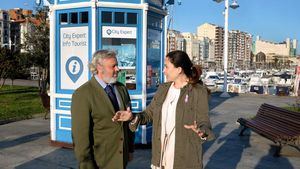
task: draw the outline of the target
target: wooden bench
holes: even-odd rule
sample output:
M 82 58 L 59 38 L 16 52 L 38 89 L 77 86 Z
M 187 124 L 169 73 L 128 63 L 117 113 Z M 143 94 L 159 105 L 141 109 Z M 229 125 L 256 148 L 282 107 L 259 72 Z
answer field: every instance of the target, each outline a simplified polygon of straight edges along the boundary
M 291 111 L 271 105 L 267 104 L 262 104 L 259 109 L 255 117 L 251 119 L 240 118 L 237 120 L 243 127 L 239 135 L 239 136 L 243 136 L 243 132 L 248 128 L 264 137 L 265 137 L 272 141 L 278 145 L 276 150 L 274 156 L 278 157 L 283 146 L 289 145 L 295 148 L 300 151 L 299 144 L 300 146 L 300 113 Z

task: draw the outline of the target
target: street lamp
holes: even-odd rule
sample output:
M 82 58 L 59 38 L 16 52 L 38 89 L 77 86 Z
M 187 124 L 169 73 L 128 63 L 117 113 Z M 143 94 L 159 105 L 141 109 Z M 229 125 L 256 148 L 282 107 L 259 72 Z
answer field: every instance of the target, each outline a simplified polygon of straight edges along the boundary
M 222 97 L 230 97 L 230 96 L 227 92 L 227 75 L 228 57 L 228 23 L 229 7 L 231 7 L 233 9 L 235 9 L 239 7 L 238 3 L 237 5 L 237 0 L 233 0 L 233 3 L 229 6 L 229 0 L 225 0 L 225 11 L 224 12 L 225 21 L 224 26 L 224 48 L 223 52 L 224 56 L 223 62 L 224 64 L 224 80 L 223 93 L 219 96 Z M 218 3 L 222 2 L 223 0 L 212 0 Z

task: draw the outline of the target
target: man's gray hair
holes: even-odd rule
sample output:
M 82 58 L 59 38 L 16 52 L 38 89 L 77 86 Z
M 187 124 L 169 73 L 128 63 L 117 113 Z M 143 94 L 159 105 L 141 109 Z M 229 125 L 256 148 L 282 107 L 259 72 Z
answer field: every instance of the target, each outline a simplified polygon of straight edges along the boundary
M 102 64 L 104 59 L 111 58 L 116 58 L 116 52 L 109 50 L 100 50 L 96 51 L 93 55 L 93 57 L 91 63 L 90 62 L 89 67 L 90 71 L 94 74 L 97 74 L 98 73 L 97 68 L 97 64 L 103 65 Z

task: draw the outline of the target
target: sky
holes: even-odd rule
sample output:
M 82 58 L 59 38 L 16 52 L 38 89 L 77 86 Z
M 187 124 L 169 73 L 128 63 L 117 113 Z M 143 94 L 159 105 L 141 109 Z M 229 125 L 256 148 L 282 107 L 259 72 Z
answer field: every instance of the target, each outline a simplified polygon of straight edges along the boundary
M 297 53 L 300 54 L 300 47 L 299 43 L 300 39 L 300 14 L 299 10 L 300 6 L 300 0 L 237 0 L 240 7 L 234 10 L 230 8 L 229 11 L 229 30 L 240 30 L 252 34 L 254 39 L 259 35 L 261 39 L 278 43 L 286 40 L 286 38 L 297 39 L 298 43 Z M 174 21 L 169 27 L 182 32 L 191 32 L 196 33 L 197 27 L 198 26 L 206 22 L 215 24 L 220 26 L 224 26 L 224 16 L 221 14 L 224 10 L 224 2 L 217 3 L 212 0 L 181 0 L 181 5 L 175 4 L 172 11 L 170 13 Z M 9 9 L 19 7 L 26 9 L 34 9 L 35 0 L 0 0 L 0 9 Z M 233 0 L 229 0 L 230 4 Z
M 17 8 L 30 9 L 34 9 L 35 5 L 35 0 L 0 0 L 0 9 L 9 10 L 7 9 Z

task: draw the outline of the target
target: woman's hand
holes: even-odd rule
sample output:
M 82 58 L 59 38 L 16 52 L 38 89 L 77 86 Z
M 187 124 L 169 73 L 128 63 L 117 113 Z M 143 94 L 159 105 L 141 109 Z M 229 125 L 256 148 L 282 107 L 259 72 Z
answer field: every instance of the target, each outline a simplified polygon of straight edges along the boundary
M 206 138 L 205 134 L 198 128 L 197 123 L 198 122 L 194 121 L 194 124 L 190 125 L 185 125 L 183 126 L 187 129 L 190 129 L 194 131 L 197 135 L 203 139 Z
M 127 121 L 132 119 L 133 117 L 132 113 L 129 106 L 128 108 L 127 106 L 127 110 L 125 111 L 120 111 L 116 112 L 115 116 L 112 118 L 113 123 L 114 122 L 119 121 Z

